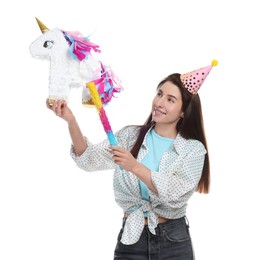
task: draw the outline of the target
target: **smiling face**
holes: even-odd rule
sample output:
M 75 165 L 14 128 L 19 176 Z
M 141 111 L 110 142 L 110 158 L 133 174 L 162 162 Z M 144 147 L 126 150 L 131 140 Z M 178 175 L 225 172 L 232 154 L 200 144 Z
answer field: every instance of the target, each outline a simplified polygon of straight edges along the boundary
M 182 98 L 181 93 L 178 87 L 172 83 L 168 81 L 166 81 L 158 90 L 152 104 L 152 119 L 156 124 L 157 127 L 162 126 L 172 129 L 176 130 L 176 126 L 179 120 L 183 115 L 182 106 Z

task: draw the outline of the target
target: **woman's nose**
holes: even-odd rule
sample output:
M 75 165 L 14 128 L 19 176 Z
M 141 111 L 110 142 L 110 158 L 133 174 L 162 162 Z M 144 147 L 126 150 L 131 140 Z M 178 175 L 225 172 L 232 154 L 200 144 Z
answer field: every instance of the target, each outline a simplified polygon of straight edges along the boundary
M 159 107 L 164 107 L 164 102 L 163 98 L 161 98 L 156 101 L 156 106 Z

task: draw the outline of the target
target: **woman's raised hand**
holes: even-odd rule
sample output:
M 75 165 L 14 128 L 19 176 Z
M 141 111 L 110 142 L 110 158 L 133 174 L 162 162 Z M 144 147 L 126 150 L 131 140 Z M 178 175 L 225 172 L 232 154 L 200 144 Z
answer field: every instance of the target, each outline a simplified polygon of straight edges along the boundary
M 56 100 L 50 103 L 48 98 L 46 101 L 46 105 L 48 109 L 52 110 L 55 114 L 69 123 L 74 120 L 75 120 L 75 118 L 71 110 L 68 106 L 67 102 L 64 100 Z

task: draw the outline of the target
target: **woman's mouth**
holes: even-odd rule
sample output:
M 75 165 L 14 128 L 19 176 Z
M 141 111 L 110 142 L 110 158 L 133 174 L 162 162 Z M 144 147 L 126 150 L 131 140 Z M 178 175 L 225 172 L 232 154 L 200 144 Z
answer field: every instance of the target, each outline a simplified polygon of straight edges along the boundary
M 160 114 L 166 115 L 166 113 L 159 109 L 155 108 L 154 111 L 154 113 L 152 114 L 157 115 L 162 115 Z

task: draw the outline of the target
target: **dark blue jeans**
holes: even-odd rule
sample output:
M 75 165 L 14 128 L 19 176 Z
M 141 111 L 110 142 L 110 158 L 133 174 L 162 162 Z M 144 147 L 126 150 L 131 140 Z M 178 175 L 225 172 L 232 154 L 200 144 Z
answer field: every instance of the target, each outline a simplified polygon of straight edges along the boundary
M 132 245 L 125 245 L 120 242 L 122 236 L 125 220 L 123 220 L 123 225 L 118 236 L 118 239 L 114 254 L 114 260 L 194 260 L 194 257 L 191 240 L 189 232 L 189 227 L 186 221 L 186 217 L 182 217 L 182 218 L 170 220 L 166 222 L 158 224 L 156 231 L 156 235 L 153 235 L 149 230 L 147 224 L 145 227 L 138 242 Z

